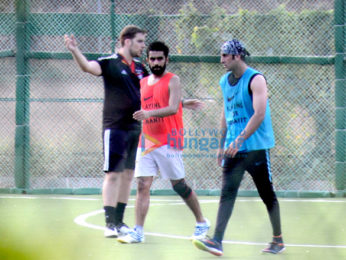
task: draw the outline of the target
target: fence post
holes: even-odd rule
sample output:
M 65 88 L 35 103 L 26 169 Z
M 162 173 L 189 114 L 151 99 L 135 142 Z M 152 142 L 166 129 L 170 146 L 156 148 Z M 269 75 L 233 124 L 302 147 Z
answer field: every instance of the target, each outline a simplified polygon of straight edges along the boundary
M 345 52 L 344 45 L 346 44 L 345 31 L 345 23 L 346 21 L 344 13 L 345 8 L 345 4 L 344 0 L 334 0 L 334 17 L 335 49 L 336 53 L 335 58 L 335 111 L 336 115 L 335 144 L 335 179 L 336 189 L 339 191 L 344 191 L 346 187 L 345 186 L 346 178 L 345 157 L 346 153 L 345 148 L 346 144 L 346 130 L 345 125 L 346 113 L 345 102 L 346 98 L 345 93 L 346 89 L 345 72 L 345 59 L 344 61 Z
M 111 8 L 110 12 L 111 28 L 111 49 L 112 53 L 115 53 L 116 38 L 115 37 L 115 23 L 114 25 L 115 19 L 115 5 L 114 0 L 111 0 Z
M 28 29 L 29 1 L 23 0 L 16 0 L 15 4 L 16 10 L 16 46 L 17 50 L 16 55 L 16 66 L 17 70 L 16 85 L 16 119 L 15 142 L 15 182 L 16 188 L 22 189 L 26 189 L 30 188 L 29 179 L 30 139 L 29 124 L 30 109 L 29 97 L 30 99 L 29 82 L 29 78 L 28 71 L 29 73 L 27 51 L 28 45 L 28 35 L 27 37 Z

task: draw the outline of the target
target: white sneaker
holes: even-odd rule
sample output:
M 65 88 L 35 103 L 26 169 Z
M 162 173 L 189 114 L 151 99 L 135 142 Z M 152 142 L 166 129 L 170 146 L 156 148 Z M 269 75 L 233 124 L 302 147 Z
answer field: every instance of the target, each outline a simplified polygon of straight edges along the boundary
M 206 237 L 210 227 L 210 222 L 207 218 L 203 218 L 205 219 L 205 222 L 203 223 L 197 223 L 195 227 L 195 231 L 191 238 L 192 240 L 195 239 L 204 239 Z
M 145 241 L 144 234 L 140 234 L 134 230 L 132 228 L 127 235 L 119 237 L 117 239 L 118 242 L 127 244 L 136 243 L 141 243 Z
M 113 238 L 118 237 L 118 232 L 116 227 L 115 224 L 111 223 L 107 223 L 104 231 L 104 236 L 107 238 Z
M 118 234 L 119 238 L 121 236 L 124 236 L 128 234 L 131 230 L 125 223 L 118 223 L 120 224 L 116 225 L 116 227 Z

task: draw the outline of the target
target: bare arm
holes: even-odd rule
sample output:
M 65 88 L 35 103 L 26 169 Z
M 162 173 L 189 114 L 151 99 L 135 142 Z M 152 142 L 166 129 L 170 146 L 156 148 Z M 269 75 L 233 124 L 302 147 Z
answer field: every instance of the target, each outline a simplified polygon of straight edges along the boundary
M 98 62 L 94 61 L 88 61 L 84 55 L 82 54 L 77 45 L 77 42 L 74 36 L 75 35 L 67 36 L 69 35 L 64 35 L 64 39 L 66 48 L 70 51 L 74 59 L 79 66 L 83 72 L 86 72 L 91 74 L 97 76 L 101 75 L 102 72 L 101 67 Z
M 139 121 L 146 119 L 150 117 L 164 117 L 176 114 L 179 108 L 179 107 L 181 100 L 181 90 L 180 81 L 179 77 L 175 75 L 171 79 L 169 83 L 169 105 L 166 107 L 158 109 L 148 111 L 142 109 L 137 111 L 133 114 L 133 118 Z
M 245 140 L 249 138 L 258 128 L 262 122 L 264 118 L 266 109 L 267 99 L 267 87 L 265 79 L 262 75 L 258 75 L 253 78 L 250 87 L 252 91 L 253 99 L 253 105 L 254 113 L 248 122 L 245 128 L 242 132 L 230 145 L 225 152 L 232 157 L 234 157 Z
M 204 104 L 201 100 L 197 99 L 182 99 L 182 105 L 184 109 L 189 109 L 197 111 L 202 109 L 204 108 Z

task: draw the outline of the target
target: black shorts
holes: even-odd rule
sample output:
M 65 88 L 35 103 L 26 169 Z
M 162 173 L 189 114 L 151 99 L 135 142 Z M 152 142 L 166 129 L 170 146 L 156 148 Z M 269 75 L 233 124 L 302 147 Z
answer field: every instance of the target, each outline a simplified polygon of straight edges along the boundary
M 236 196 L 245 171 L 247 171 L 251 176 L 254 182 L 260 196 L 264 203 L 266 204 L 267 208 L 271 208 L 277 202 L 277 198 L 274 189 L 272 181 L 272 176 L 270 166 L 270 159 L 269 150 L 258 150 L 244 153 L 237 153 L 235 157 L 231 158 L 226 156 L 224 157 L 223 168 L 222 193 L 223 198 L 230 199 L 234 200 Z
M 120 172 L 126 169 L 134 169 L 139 138 L 141 130 L 139 129 L 131 130 L 109 129 L 105 129 L 103 133 L 103 141 L 104 161 L 104 165 L 103 172 Z
M 270 167 L 270 161 L 269 150 L 258 150 L 244 153 L 237 153 L 235 157 L 231 158 L 227 156 L 224 157 L 223 166 L 223 186 L 225 186 L 228 191 L 237 191 L 240 185 L 242 178 L 246 170 L 250 174 L 253 180 L 262 199 L 269 201 L 275 200 L 276 196 L 274 192 L 272 181 L 272 175 Z

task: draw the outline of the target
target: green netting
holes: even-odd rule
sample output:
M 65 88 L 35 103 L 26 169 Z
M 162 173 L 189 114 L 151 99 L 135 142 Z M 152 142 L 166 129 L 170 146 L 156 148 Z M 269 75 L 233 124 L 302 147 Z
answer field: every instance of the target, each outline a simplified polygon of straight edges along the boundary
M 14 149 L 15 133 L 15 115 L 16 71 L 16 67 L 15 58 L 11 57 L 7 57 L 13 55 L 15 48 L 15 26 L 14 5 L 14 1 L 1 1 L 0 6 L 0 120 L 1 124 L 0 131 L 0 188 L 10 188 L 15 187 L 14 178 L 15 153 Z
M 276 190 L 319 191 L 335 191 L 335 138 L 334 45 L 334 0 L 316 1 L 281 0 L 251 1 L 178 1 L 160 0 L 126 1 L 94 0 L 46 0 L 16 1 L 28 3 L 28 10 L 25 24 L 26 36 L 18 35 L 18 25 L 14 0 L 5 0 L 0 3 L 0 159 L 0 188 L 15 188 L 15 135 L 18 122 L 25 121 L 24 114 L 16 113 L 16 102 L 18 83 L 18 66 L 15 56 L 18 46 L 24 49 L 27 68 L 29 115 L 28 122 L 30 150 L 24 152 L 25 160 L 29 160 L 30 168 L 23 174 L 30 179 L 26 187 L 33 189 L 56 188 L 101 188 L 103 178 L 102 165 L 101 121 L 103 94 L 102 79 L 81 72 L 64 46 L 63 35 L 72 33 L 76 36 L 81 50 L 90 59 L 109 54 L 116 43 L 117 34 L 126 24 L 136 24 L 148 30 L 148 42 L 158 39 L 166 42 L 171 47 L 171 60 L 169 70 L 181 76 L 184 98 L 198 98 L 205 101 L 207 107 L 200 113 L 184 111 L 185 141 L 184 161 L 188 181 L 194 189 L 205 190 L 219 189 L 221 169 L 217 167 L 215 141 L 220 136 L 219 125 L 222 101 L 218 82 L 224 70 L 219 63 L 219 49 L 222 42 L 232 38 L 237 38 L 243 41 L 253 57 L 249 64 L 263 72 L 268 81 L 271 108 L 277 145 L 271 152 L 273 177 Z M 152 189 L 169 189 L 171 185 L 167 181 L 156 180 Z M 251 180 L 247 175 L 241 186 L 241 190 L 255 190 Z M 18 39 L 25 42 L 18 45 Z

